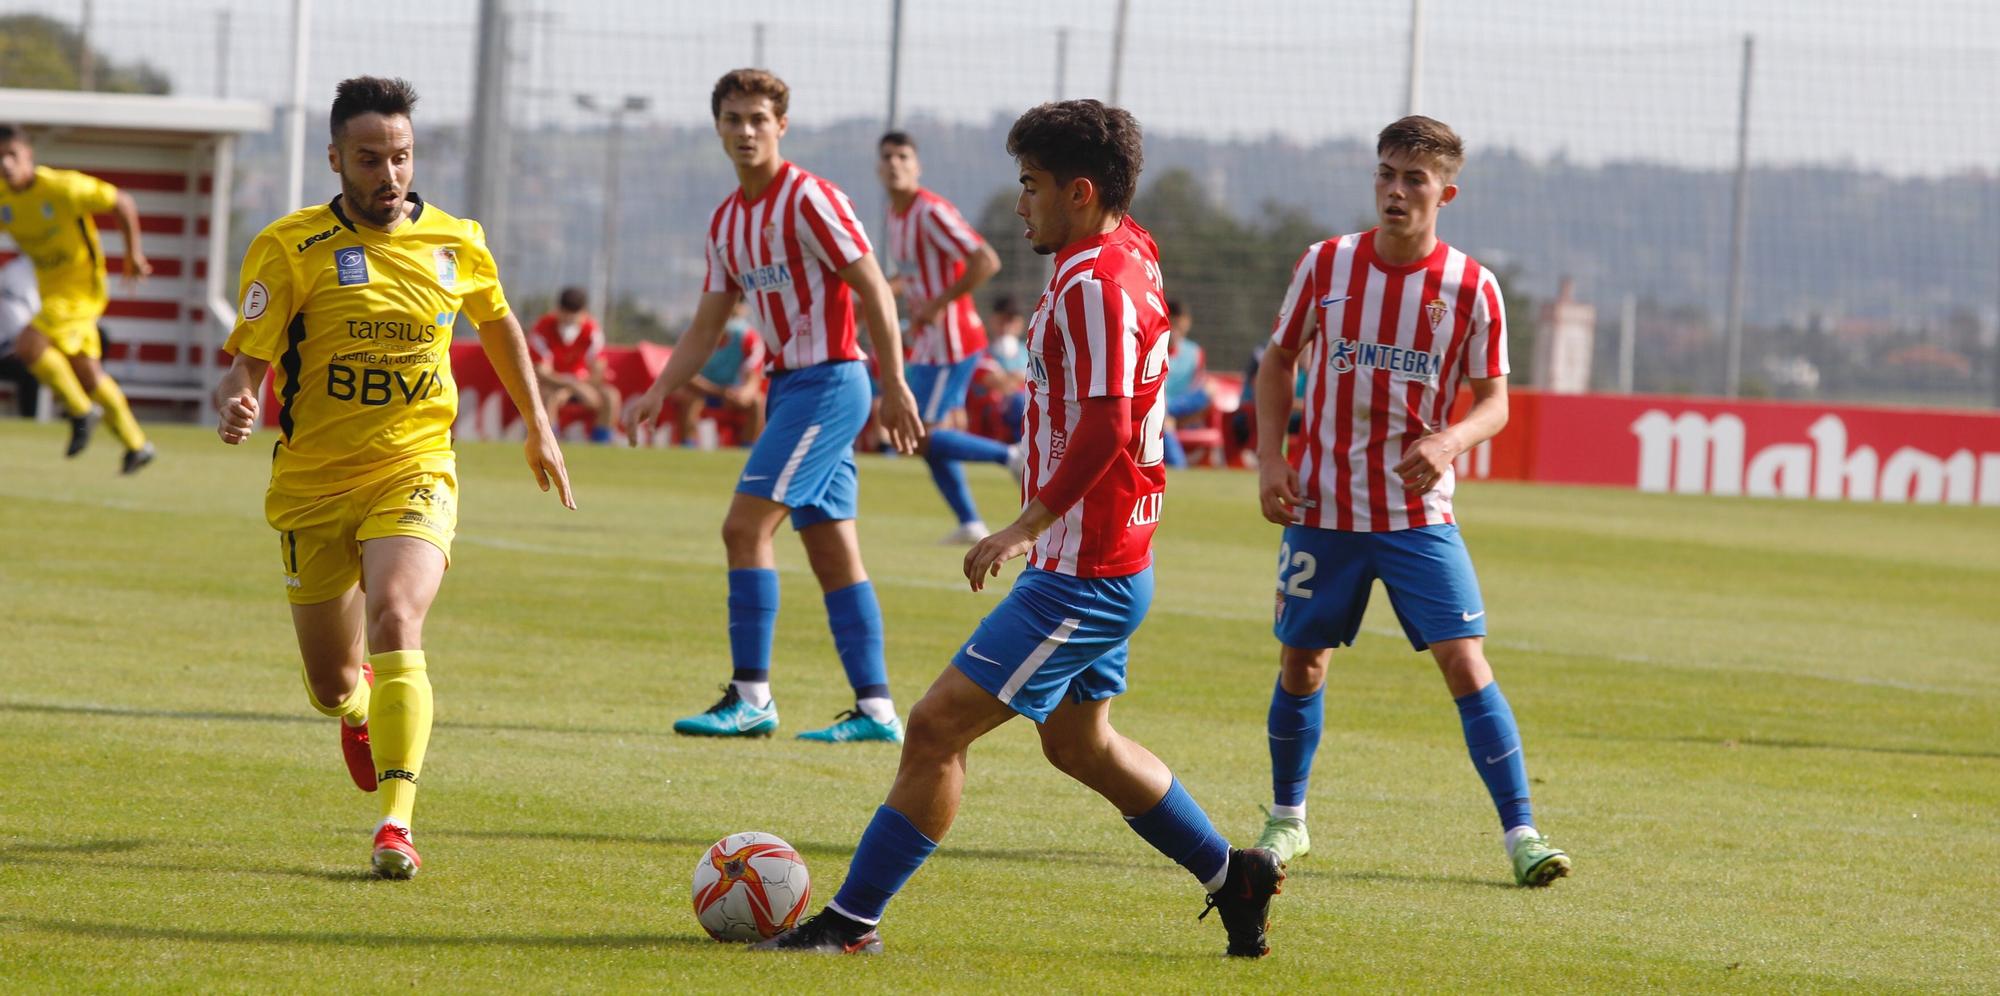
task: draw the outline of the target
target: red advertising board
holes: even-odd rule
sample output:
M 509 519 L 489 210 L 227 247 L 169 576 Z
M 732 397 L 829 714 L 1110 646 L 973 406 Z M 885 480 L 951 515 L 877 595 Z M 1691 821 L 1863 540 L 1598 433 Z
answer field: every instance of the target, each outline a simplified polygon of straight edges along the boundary
M 1650 492 L 1901 502 L 2000 505 L 2000 413 L 1863 406 L 1616 395 L 1554 395 L 1518 389 L 1510 393 L 1510 423 L 1499 438 L 1460 460 L 1462 476 L 1627 487 Z

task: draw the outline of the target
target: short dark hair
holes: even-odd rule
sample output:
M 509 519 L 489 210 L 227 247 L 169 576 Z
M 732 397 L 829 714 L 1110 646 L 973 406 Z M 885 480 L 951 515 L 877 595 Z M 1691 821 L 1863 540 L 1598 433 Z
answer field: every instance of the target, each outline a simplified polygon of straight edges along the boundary
M 419 98 L 412 84 L 401 78 L 360 76 L 343 80 L 338 84 L 330 115 L 330 130 L 332 138 L 337 141 L 346 122 L 363 114 L 374 113 L 390 116 L 410 116 Z
M 1062 184 L 1079 177 L 1090 179 L 1097 189 L 1100 203 L 1108 210 L 1122 214 L 1129 208 L 1143 164 L 1142 133 L 1136 118 L 1122 108 L 1109 107 L 1094 98 L 1040 104 L 1023 114 L 1009 130 L 1006 147 L 1009 154 L 1026 166 L 1051 172 Z
M 915 152 L 918 148 L 917 142 L 909 133 L 899 130 L 891 130 L 884 133 L 878 140 L 878 149 L 884 146 L 891 146 L 906 147 Z
M 997 295 L 992 299 L 990 309 L 995 316 L 1019 317 L 1020 311 L 1014 295 L 1010 293 L 1003 293 Z
M 1462 140 L 1449 126 L 1438 120 L 1420 115 L 1409 115 L 1394 122 L 1378 133 L 1377 156 L 1392 150 L 1410 153 L 1432 159 L 1436 164 L 1440 180 L 1448 185 L 1454 179 L 1464 164 L 1465 154 Z
M 0 143 L 12 142 L 17 140 L 27 144 L 31 144 L 26 130 L 22 125 L 6 122 L 0 122 Z
M 559 293 L 557 300 L 557 305 L 560 310 L 571 312 L 578 312 L 584 310 L 587 305 L 587 293 L 582 287 L 569 286 L 562 289 Z
M 766 97 L 770 98 L 775 116 L 784 117 L 788 114 L 789 88 L 780 78 L 766 70 L 745 68 L 733 70 L 725 74 L 716 82 L 711 95 L 711 117 L 719 120 L 721 103 L 724 99 L 734 96 Z
M 1182 300 L 1176 297 L 1170 297 L 1165 300 L 1167 313 L 1170 318 L 1178 317 L 1187 312 L 1188 309 Z

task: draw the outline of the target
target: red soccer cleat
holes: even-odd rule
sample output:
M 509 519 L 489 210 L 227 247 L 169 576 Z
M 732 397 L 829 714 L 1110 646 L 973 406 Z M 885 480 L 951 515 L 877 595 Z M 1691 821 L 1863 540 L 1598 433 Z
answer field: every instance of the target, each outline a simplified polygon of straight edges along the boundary
M 351 777 L 358 788 L 365 792 L 377 791 L 377 778 L 372 756 L 372 751 L 367 724 L 354 728 L 341 719 L 338 723 L 340 730 L 340 746 Z M 361 666 L 362 677 L 372 688 L 373 676 L 371 665 L 364 661 Z
M 421 864 L 420 857 L 411 842 L 408 829 L 384 821 L 375 835 L 372 865 L 377 875 L 385 879 L 404 880 L 413 878 Z

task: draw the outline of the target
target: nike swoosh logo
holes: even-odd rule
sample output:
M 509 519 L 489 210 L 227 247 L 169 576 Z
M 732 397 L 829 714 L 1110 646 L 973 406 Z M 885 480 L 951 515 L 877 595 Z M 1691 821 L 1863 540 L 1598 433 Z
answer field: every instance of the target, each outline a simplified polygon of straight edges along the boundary
M 741 481 L 748 482 L 766 479 L 771 475 L 744 475 L 740 479 Z
M 1462 621 L 1469 622 L 1481 618 L 1486 614 L 1485 609 L 1480 612 L 1470 614 L 1461 612 Z
M 1336 297 L 1328 297 L 1321 299 L 1319 303 L 1321 307 L 1329 307 L 1335 304 L 1351 299 L 1352 295 L 1343 295 Z
M 969 644 L 965 649 L 965 653 L 970 657 L 993 664 L 997 666 L 1005 666 L 1000 662 L 976 651 L 976 645 Z
M 1485 763 L 1489 764 L 1494 764 L 1510 756 L 1519 752 L 1521 749 L 1519 745 L 1497 757 L 1490 756 L 1485 758 Z

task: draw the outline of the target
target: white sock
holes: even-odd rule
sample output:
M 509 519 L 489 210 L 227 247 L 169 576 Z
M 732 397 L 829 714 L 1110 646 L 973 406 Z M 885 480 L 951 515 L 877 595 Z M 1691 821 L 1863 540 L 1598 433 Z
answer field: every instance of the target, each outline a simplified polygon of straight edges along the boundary
M 393 817 L 386 817 L 378 823 L 377 830 L 378 833 L 383 826 L 395 826 L 400 828 L 404 831 L 406 835 L 410 834 L 410 829 L 408 825 Z
M 733 680 L 732 684 L 742 699 L 751 705 L 760 709 L 767 708 L 771 702 L 770 683 L 766 681 L 753 681 Z
M 870 718 L 882 723 L 888 723 L 896 719 L 896 713 L 892 699 L 884 697 L 858 698 L 856 705 L 857 710 Z
M 1220 890 L 1227 881 L 1230 862 L 1234 856 L 1226 859 L 1223 865 L 1212 878 L 1202 883 L 1205 890 L 1212 894 Z
M 1272 805 L 1269 810 L 1269 815 L 1274 818 L 1283 818 L 1304 820 L 1306 813 L 1305 803 L 1294 806 L 1288 806 Z
M 1504 841 L 1505 850 L 1511 859 L 1519 841 L 1523 838 L 1529 836 L 1540 836 L 1533 826 L 1524 824 L 1505 830 Z

